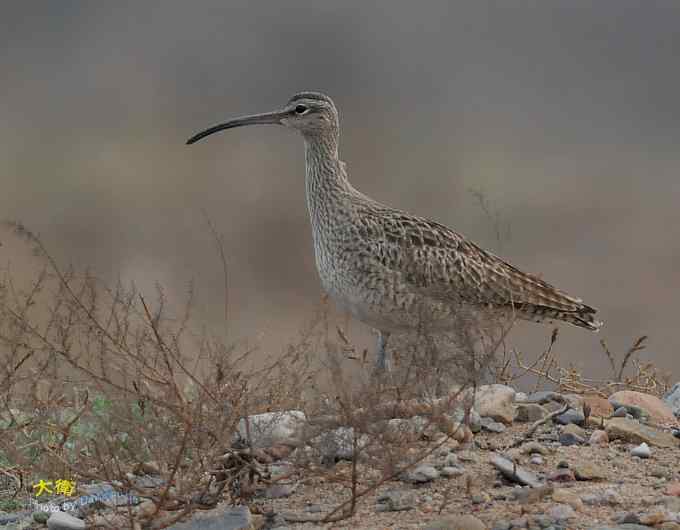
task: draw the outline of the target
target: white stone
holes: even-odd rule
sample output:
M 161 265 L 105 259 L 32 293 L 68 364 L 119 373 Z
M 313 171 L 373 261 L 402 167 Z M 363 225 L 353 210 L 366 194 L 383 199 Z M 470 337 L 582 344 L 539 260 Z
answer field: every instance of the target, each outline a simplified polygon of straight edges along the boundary
M 248 419 L 250 435 L 253 446 L 258 448 L 267 447 L 280 443 L 285 444 L 296 444 L 299 440 L 301 429 L 305 426 L 306 418 L 302 411 L 294 410 L 289 411 L 271 412 L 249 416 Z M 246 419 L 242 418 L 239 423 L 238 432 L 241 439 L 247 440 L 248 435 L 246 425 Z

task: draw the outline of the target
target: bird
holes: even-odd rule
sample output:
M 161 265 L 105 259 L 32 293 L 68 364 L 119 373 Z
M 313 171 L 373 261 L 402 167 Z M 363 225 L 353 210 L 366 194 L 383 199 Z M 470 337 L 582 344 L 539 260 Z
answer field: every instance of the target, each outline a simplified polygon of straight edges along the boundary
M 322 287 L 340 308 L 378 332 L 376 366 L 379 370 L 390 370 L 387 348 L 390 335 L 415 330 L 425 308 L 431 330 L 446 331 L 461 323 L 455 318 L 463 303 L 467 307 L 511 312 L 515 318 L 542 323 L 563 322 L 597 332 L 603 324 L 595 318 L 597 310 L 533 274 L 524 272 L 493 253 L 482 248 L 458 232 L 433 220 L 390 207 L 362 193 L 349 182 L 347 166 L 339 157 L 340 124 L 337 107 L 328 95 L 314 90 L 296 93 L 282 108 L 275 111 L 238 117 L 203 130 L 186 141 L 189 146 L 214 133 L 233 128 L 258 124 L 276 124 L 298 131 L 304 140 L 306 201 L 311 225 L 315 260 Z

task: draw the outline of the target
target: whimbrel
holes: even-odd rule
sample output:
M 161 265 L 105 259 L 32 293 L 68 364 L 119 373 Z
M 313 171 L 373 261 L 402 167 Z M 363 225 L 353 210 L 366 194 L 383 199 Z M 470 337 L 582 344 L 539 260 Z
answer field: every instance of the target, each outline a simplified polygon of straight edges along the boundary
M 348 180 L 346 164 L 338 158 L 339 116 L 333 101 L 320 92 L 302 92 L 293 96 L 281 110 L 237 118 L 212 127 L 191 137 L 186 144 L 192 144 L 209 135 L 226 129 L 255 124 L 279 124 L 299 131 L 304 138 L 306 170 L 305 182 L 307 203 L 312 229 L 316 263 L 322 286 L 341 308 L 378 331 L 378 367 L 385 368 L 387 339 L 391 333 L 415 329 L 423 306 L 433 318 L 432 328 L 446 330 L 453 325 L 457 302 L 462 300 L 471 305 L 512 311 L 517 318 L 538 322 L 562 321 L 596 332 L 602 324 L 594 318 L 596 310 L 535 276 L 521 271 L 496 255 L 481 248 L 455 231 L 434 221 L 392 208 L 370 198 L 353 187 Z

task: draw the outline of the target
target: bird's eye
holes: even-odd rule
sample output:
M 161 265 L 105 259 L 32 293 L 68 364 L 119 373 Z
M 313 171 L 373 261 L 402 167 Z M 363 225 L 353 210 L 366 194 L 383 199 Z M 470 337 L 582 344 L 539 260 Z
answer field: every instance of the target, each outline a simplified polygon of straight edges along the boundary
M 307 107 L 304 105 L 297 105 L 295 108 L 295 113 L 300 115 L 305 113 L 308 111 L 308 107 Z

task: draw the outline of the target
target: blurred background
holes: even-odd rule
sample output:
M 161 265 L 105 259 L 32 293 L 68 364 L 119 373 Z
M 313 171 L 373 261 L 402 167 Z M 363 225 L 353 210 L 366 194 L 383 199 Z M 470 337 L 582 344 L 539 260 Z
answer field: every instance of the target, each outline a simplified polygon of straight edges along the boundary
M 190 148 L 183 144 L 191 134 L 233 116 L 275 109 L 299 90 L 322 90 L 333 97 L 341 113 L 341 152 L 355 186 L 378 200 L 449 225 L 523 269 L 535 273 L 599 309 L 606 324 L 599 336 L 564 325 L 557 347 L 561 358 L 596 376 L 609 371 L 598 341 L 602 337 L 619 353 L 642 333 L 651 336 L 646 357 L 680 377 L 679 292 L 680 288 L 680 4 L 669 2 L 414 2 L 235 1 L 63 2 L 6 2 L 0 24 L 0 183 L 0 217 L 20 221 L 40 236 L 60 265 L 87 268 L 102 279 L 132 281 L 147 292 L 159 281 L 170 298 L 181 301 L 193 280 L 201 320 L 222 326 L 222 269 L 203 211 L 222 235 L 229 265 L 231 338 L 256 338 L 267 352 L 281 351 L 310 317 L 320 298 L 304 196 L 302 139 L 280 127 L 254 127 L 223 133 Z M 546 347 L 551 328 L 526 323 L 515 327 L 508 341 L 533 359 Z M 0 261 L 28 278 L 34 258 L 1 238 Z M 350 325 L 351 339 L 374 348 L 370 332 L 357 322 Z M 474 195 L 482 192 L 502 237 Z

